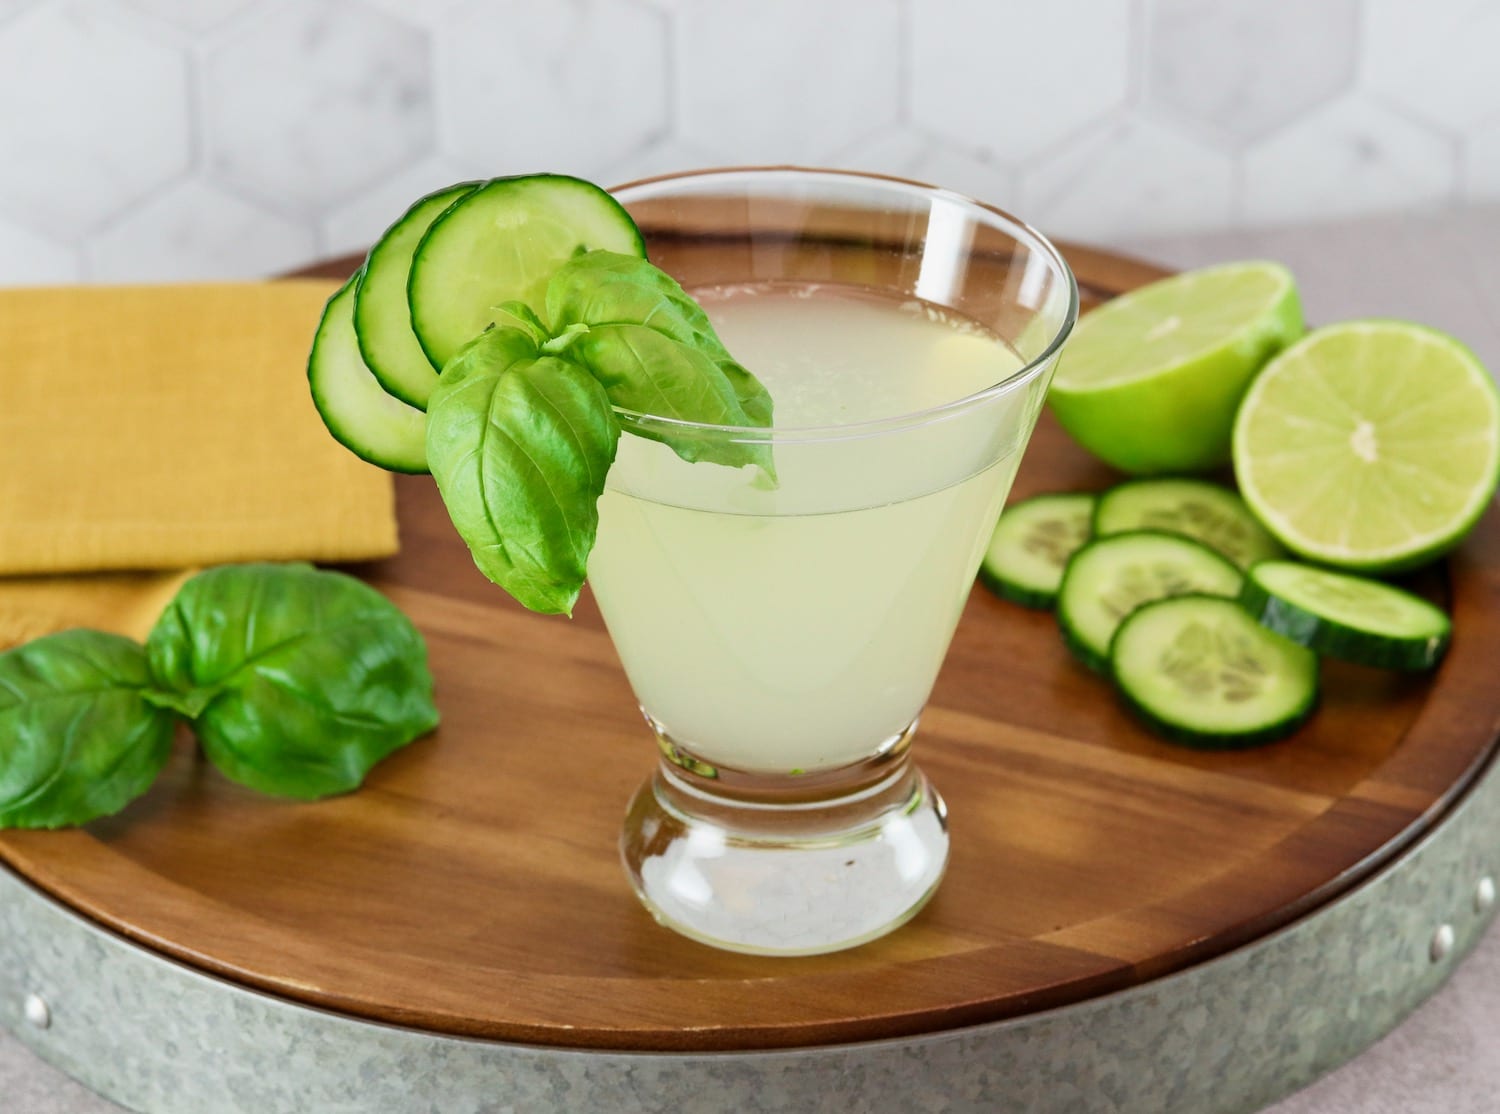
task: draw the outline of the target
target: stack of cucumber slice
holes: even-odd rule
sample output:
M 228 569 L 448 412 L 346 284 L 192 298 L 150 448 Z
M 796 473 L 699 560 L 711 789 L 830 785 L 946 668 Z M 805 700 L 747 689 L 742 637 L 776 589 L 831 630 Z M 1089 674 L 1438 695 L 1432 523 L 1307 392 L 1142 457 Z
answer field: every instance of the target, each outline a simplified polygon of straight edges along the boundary
M 1124 701 L 1150 726 L 1169 740 L 1205 749 L 1239 748 L 1282 739 L 1310 717 L 1318 700 L 1318 655 L 1381 668 L 1420 670 L 1436 666 L 1448 644 L 1452 624 L 1440 608 L 1389 584 L 1291 561 L 1234 491 L 1206 480 L 1176 477 L 1129 481 L 1101 494 L 1056 492 L 1024 500 L 1003 514 L 981 565 L 981 580 L 1001 597 L 1035 608 L 1055 608 L 1065 643 L 1086 666 L 1111 675 Z
M 308 373 L 313 400 L 332 435 L 362 459 L 396 472 L 426 472 L 426 406 L 446 360 L 493 321 L 495 308 L 511 300 L 533 304 L 552 273 L 571 257 L 597 248 L 645 258 L 645 243 L 631 217 L 610 194 L 589 182 L 564 175 L 536 174 L 455 184 L 419 199 L 383 234 L 357 272 L 328 302 L 310 355 Z

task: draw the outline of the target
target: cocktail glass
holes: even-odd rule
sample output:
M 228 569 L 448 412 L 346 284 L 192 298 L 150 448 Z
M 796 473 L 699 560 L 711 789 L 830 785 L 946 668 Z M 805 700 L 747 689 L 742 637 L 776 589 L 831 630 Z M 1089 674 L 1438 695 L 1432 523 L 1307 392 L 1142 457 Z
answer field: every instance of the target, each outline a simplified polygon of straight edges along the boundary
M 1039 234 L 1006 213 L 951 192 L 896 179 L 841 172 L 767 168 L 706 171 L 648 180 L 614 191 L 642 228 L 652 260 L 702 298 L 735 357 L 767 382 L 778 409 L 773 429 L 703 426 L 631 412 L 607 486 L 588 577 L 625 670 L 659 746 L 660 766 L 631 802 L 620 841 L 624 863 L 638 896 L 661 923 L 703 943 L 743 952 L 792 955 L 841 950 L 881 936 L 912 918 L 938 886 L 949 853 L 945 805 L 909 756 L 912 739 L 1077 311 L 1077 286 L 1061 254 Z M 661 439 L 770 445 L 777 474 L 680 460 Z

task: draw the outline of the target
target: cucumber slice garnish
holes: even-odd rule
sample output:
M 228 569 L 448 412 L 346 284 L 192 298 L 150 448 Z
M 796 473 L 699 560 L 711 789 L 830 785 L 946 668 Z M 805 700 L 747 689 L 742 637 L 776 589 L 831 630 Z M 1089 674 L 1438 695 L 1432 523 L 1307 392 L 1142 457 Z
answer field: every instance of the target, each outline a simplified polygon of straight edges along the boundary
M 1240 591 L 1243 576 L 1231 562 L 1210 548 L 1183 536 L 1153 531 L 1135 531 L 1092 540 L 1073 555 L 1064 572 L 1057 600 L 1057 615 L 1065 643 L 1086 666 L 1101 671 L 1107 667 L 1111 640 L 1119 624 L 1140 606 L 1154 600 L 1191 593 L 1236 597 Z
M 1286 556 L 1284 547 L 1263 527 L 1237 493 L 1208 481 L 1185 478 L 1163 478 L 1124 482 L 1101 495 L 1093 523 L 1096 537 L 1132 530 L 1147 529 L 1183 534 L 1216 549 L 1244 570 L 1260 560 Z
M 1441 659 L 1451 636 L 1451 620 L 1442 610 L 1423 599 L 1391 585 L 1355 576 L 1319 569 L 1291 561 L 1267 561 L 1249 572 L 1240 596 L 1242 605 L 1264 626 L 1318 653 L 1358 664 L 1402 670 L 1428 670 Z
M 394 472 L 427 473 L 425 438 L 426 414 L 386 393 L 362 359 L 352 323 L 357 273 L 329 299 L 315 335 L 308 366 L 308 379 L 314 403 L 332 435 L 362 459 Z
M 415 248 L 435 219 L 454 202 L 477 189 L 478 183 L 467 181 L 427 195 L 413 204 L 381 237 L 369 253 L 355 288 L 354 326 L 363 360 L 385 391 L 409 405 L 425 410 L 432 390 L 438 380 L 438 369 L 430 362 L 412 330 L 407 288 Z
M 1153 729 L 1171 740 L 1204 749 L 1240 748 L 1273 741 L 1291 733 L 1309 717 L 1316 705 L 1318 690 L 1318 659 L 1312 651 L 1258 624 L 1236 601 L 1217 597 L 1189 595 L 1149 603 L 1122 622 L 1111 643 L 1110 662 L 1115 681 L 1126 702 Z
M 1035 496 L 1004 509 L 980 566 L 980 580 L 997 595 L 1027 607 L 1049 609 L 1055 605 L 1064 570 L 1071 555 L 1090 539 L 1096 496 L 1090 493 L 1058 493 Z
M 432 366 L 442 368 L 457 350 L 492 323 L 495 306 L 517 300 L 542 313 L 547 282 L 560 265 L 576 255 L 598 248 L 645 258 L 645 242 L 629 214 L 610 194 L 594 184 L 569 176 L 542 174 L 490 180 L 444 210 L 422 236 L 413 255 L 407 293 L 413 331 Z

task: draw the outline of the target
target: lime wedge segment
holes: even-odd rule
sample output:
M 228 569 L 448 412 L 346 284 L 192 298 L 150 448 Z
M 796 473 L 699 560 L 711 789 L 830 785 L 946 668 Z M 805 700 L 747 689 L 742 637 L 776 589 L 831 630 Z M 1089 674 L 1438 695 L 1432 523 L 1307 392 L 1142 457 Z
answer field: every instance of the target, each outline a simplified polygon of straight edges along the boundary
M 1062 426 L 1086 448 L 1113 466 L 1132 473 L 1202 471 L 1228 462 L 1235 411 L 1252 377 L 1270 357 L 1302 334 L 1303 320 L 1295 280 L 1286 268 L 1273 262 L 1249 261 L 1190 271 L 1139 288 L 1105 304 L 1082 317 L 1061 357 L 1048 399 Z
M 1392 319 L 1346 322 L 1317 330 L 1273 360 L 1248 391 L 1234 427 L 1233 463 L 1243 497 L 1269 530 L 1293 551 L 1325 564 L 1368 572 L 1393 572 L 1419 565 L 1456 546 L 1484 510 L 1500 481 L 1500 390 L 1474 354 L 1455 338 L 1423 326 Z

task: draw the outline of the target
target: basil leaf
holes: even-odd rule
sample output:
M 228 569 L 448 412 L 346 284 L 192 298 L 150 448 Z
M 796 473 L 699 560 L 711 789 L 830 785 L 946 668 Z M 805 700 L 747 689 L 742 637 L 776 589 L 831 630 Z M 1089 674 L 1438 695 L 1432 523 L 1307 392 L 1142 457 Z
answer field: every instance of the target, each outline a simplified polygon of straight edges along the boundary
M 536 346 L 540 346 L 549 339 L 550 335 L 545 325 L 538 317 L 534 310 L 522 302 L 513 300 L 502 303 L 493 308 L 494 319 L 492 325 L 496 327 L 505 327 L 518 329 L 527 334 Z
M 96 631 L 70 630 L 38 639 L 0 654 L 0 827 L 49 828 L 80 824 L 118 811 L 150 788 L 170 755 L 175 717 L 142 698 L 150 679 L 144 650 L 128 638 Z
M 246 564 L 210 569 L 185 583 L 147 638 L 146 650 L 161 700 L 189 714 L 205 754 L 229 779 L 267 793 L 311 800 L 356 789 L 376 762 L 433 728 L 438 721 L 424 641 L 406 616 L 375 589 L 352 577 L 299 564 Z
M 569 614 L 583 584 L 598 525 L 597 505 L 621 432 L 604 388 L 573 360 L 541 355 L 529 337 L 515 329 L 494 328 L 469 343 L 447 364 L 428 404 L 427 449 L 430 467 L 453 522 L 481 571 L 525 606 L 539 612 Z
M 590 327 L 568 348 L 568 356 L 585 366 L 603 386 L 613 404 L 627 410 L 681 420 L 721 425 L 743 426 L 752 424 L 736 395 L 732 384 L 707 354 L 642 325 L 614 324 Z M 774 475 L 770 445 L 731 441 L 718 436 L 703 436 L 658 425 L 629 423 L 629 432 L 667 445 L 684 460 L 712 462 L 732 467 L 755 463 Z
M 635 324 L 649 327 L 672 339 L 715 355 L 728 356 L 702 307 L 672 278 L 643 258 L 596 249 L 574 258 L 560 267 L 549 281 L 546 294 L 546 313 L 555 334 L 576 322 L 592 326 L 607 324 Z
M 554 335 L 582 323 L 590 331 L 569 349 L 569 355 L 585 363 L 606 387 L 615 406 L 672 419 L 711 424 L 770 427 L 773 403 L 763 384 L 729 355 L 703 310 L 673 278 L 643 259 L 596 249 L 570 261 L 553 274 L 547 289 L 547 310 Z M 632 431 L 665 442 L 686 460 L 708 460 L 732 466 L 755 463 L 774 475 L 769 445 L 718 441 L 712 450 L 684 435 L 648 433 L 632 427 Z M 643 331 L 658 334 L 649 343 Z

